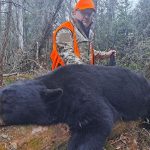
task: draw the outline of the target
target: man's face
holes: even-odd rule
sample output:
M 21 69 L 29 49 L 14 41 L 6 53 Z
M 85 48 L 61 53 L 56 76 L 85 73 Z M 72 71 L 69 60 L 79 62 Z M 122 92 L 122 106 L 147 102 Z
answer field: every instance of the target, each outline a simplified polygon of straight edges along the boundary
M 92 18 L 93 20 L 94 13 L 93 9 L 87 9 L 83 10 L 76 10 L 74 14 L 75 18 L 82 22 L 83 24 L 86 28 L 89 27 L 89 26 L 92 22 Z

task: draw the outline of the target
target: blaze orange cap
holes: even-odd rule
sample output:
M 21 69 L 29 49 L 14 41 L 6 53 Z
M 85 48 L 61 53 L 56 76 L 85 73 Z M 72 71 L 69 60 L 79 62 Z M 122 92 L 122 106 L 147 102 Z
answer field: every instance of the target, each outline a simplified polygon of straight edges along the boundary
M 76 4 L 74 10 L 79 10 L 90 9 L 94 9 L 95 11 L 95 5 L 93 1 L 94 0 L 79 0 Z

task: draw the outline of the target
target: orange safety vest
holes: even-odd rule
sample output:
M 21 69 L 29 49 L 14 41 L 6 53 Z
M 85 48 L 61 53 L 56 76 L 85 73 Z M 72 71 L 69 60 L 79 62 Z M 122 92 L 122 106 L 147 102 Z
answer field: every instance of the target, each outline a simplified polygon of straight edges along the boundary
M 52 39 L 53 41 L 53 45 L 52 49 L 53 47 L 51 54 L 50 53 L 50 58 L 52 62 L 51 71 L 52 69 L 52 71 L 60 66 L 64 66 L 65 64 L 62 58 L 59 54 L 57 49 L 56 38 L 57 32 L 63 28 L 65 28 L 69 29 L 72 33 L 73 40 L 74 52 L 76 56 L 80 58 L 80 53 L 78 47 L 77 39 L 76 37 L 76 33 L 73 25 L 70 21 L 66 21 L 68 22 L 65 22 L 59 26 L 56 30 L 54 30 Z M 90 61 L 90 64 L 94 64 L 94 48 L 93 50 L 92 45 L 91 43 L 90 47 L 92 58 Z

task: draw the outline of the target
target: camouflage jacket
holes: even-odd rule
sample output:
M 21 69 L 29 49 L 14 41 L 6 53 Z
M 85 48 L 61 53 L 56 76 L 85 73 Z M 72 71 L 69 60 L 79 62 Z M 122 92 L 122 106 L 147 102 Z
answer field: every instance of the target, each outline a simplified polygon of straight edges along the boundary
M 62 29 L 57 33 L 56 40 L 57 45 L 59 54 L 63 59 L 66 65 L 67 64 L 89 64 L 90 62 L 91 55 L 90 52 L 90 43 L 93 42 L 94 33 L 93 33 L 91 29 L 89 32 L 89 39 L 83 31 L 79 24 L 78 23 L 74 24 L 73 21 L 72 22 L 74 25 L 76 33 L 78 45 L 80 53 L 80 57 L 79 59 L 76 55 L 75 57 L 73 46 L 73 40 L 71 31 L 67 29 Z M 99 53 L 95 51 L 94 53 L 96 54 Z

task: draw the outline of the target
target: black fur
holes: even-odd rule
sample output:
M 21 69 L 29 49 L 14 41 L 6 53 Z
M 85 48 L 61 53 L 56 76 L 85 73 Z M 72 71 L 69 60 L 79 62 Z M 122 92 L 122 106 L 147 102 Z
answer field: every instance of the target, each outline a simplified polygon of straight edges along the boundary
M 102 150 L 107 137 L 110 133 L 113 125 L 117 120 L 122 119 L 126 121 L 132 120 L 136 120 L 139 118 L 149 117 L 150 113 L 150 83 L 145 78 L 125 69 L 117 67 L 108 67 L 84 65 L 68 65 L 46 75 L 32 80 L 17 82 L 0 90 L 0 115 L 5 125 L 35 124 L 42 125 L 48 125 L 60 123 L 65 123 L 69 125 L 71 132 L 71 136 L 68 147 L 69 150 Z

